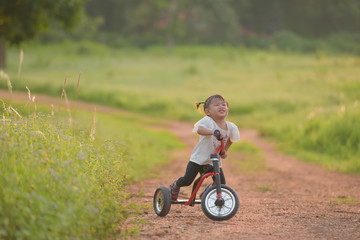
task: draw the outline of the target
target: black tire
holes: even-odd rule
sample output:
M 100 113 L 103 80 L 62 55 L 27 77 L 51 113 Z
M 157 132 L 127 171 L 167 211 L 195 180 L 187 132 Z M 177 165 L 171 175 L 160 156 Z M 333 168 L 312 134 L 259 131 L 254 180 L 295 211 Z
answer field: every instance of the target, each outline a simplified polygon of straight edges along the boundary
M 215 205 L 215 200 L 217 199 L 217 195 L 216 186 L 212 186 L 206 191 L 202 197 L 201 204 L 202 209 L 205 215 L 211 219 L 216 221 L 220 221 L 227 220 L 233 217 L 237 213 L 239 206 L 239 199 L 235 191 L 230 187 L 225 185 L 221 185 L 222 198 L 223 198 L 225 202 L 223 206 L 219 207 Z
M 157 215 L 161 217 L 165 216 L 169 213 L 171 205 L 170 192 L 170 190 L 164 186 L 159 186 L 161 187 L 157 188 L 154 194 L 153 204 L 154 210 Z

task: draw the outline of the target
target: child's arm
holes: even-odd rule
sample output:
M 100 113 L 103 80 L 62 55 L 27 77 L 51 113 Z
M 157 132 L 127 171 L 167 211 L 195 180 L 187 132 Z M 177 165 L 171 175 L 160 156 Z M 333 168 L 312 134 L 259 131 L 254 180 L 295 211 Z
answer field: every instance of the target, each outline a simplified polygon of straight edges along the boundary
M 227 152 L 231 145 L 232 145 L 232 142 L 229 138 L 228 141 L 226 143 L 224 149 L 225 147 L 225 151 L 223 155 L 220 156 L 224 159 L 227 157 Z
M 225 145 L 225 151 L 229 151 L 228 150 L 232 144 L 232 141 L 229 139 L 228 139 Z
M 214 131 L 213 131 L 201 126 L 200 125 L 197 131 L 198 134 L 200 135 L 207 136 L 214 135 Z M 223 137 L 221 133 L 220 134 L 220 139 L 222 139 L 222 137 Z
M 201 135 L 205 136 L 209 136 L 214 134 L 214 131 L 213 131 L 201 126 L 200 125 L 197 131 L 198 134 Z

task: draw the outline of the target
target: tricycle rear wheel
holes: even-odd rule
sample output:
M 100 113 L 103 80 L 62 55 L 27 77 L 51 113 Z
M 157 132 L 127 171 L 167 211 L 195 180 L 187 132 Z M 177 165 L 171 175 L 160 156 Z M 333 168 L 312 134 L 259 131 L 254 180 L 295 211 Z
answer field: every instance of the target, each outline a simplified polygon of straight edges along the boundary
M 169 213 L 171 205 L 170 193 L 169 189 L 164 186 L 160 186 L 160 187 L 156 189 L 154 196 L 153 203 L 154 210 L 157 215 L 161 217 L 165 216 Z

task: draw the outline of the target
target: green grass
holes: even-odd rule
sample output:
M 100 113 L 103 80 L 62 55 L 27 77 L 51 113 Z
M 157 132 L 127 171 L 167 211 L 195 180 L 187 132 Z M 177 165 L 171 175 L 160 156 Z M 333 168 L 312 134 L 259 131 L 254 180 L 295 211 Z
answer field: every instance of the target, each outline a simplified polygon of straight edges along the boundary
M 182 146 L 175 137 L 166 132 L 150 130 L 145 124 L 162 123 L 155 120 L 138 120 L 133 116 L 124 117 L 117 114 L 109 115 L 97 113 L 94 126 L 91 112 L 81 110 L 71 109 L 71 121 L 64 108 L 56 109 L 54 116 L 50 115 L 50 106 L 43 106 L 32 103 L 27 105 L 12 102 L 17 108 L 3 101 L 0 110 L 0 222 L 0 239 L 110 239 L 132 234 L 138 227 L 134 225 L 133 231 L 122 225 L 127 218 L 134 214 L 140 213 L 142 206 L 131 202 L 124 188 L 131 180 L 149 177 L 149 172 L 155 174 L 154 166 L 165 163 L 169 158 L 167 153 L 171 150 Z
M 0 130 L 1 134 L 1 157 L 0 172 L 1 179 L 0 208 L 0 234 L 2 238 L 9 239 L 72 239 L 76 237 L 82 239 L 104 237 L 110 237 L 116 230 L 116 224 L 120 224 L 126 217 L 125 207 L 118 203 L 126 199 L 121 190 L 125 181 L 125 172 L 120 163 L 125 160 L 121 155 L 123 151 L 115 152 L 112 145 L 105 149 L 95 147 L 88 137 L 77 135 L 63 122 L 59 122 L 49 116 L 39 113 L 24 119 L 17 118 L 7 113 L 10 109 L 1 112 L 4 116 Z
M 344 196 L 338 196 L 338 197 L 330 199 L 330 205 L 339 205 L 343 204 L 350 205 L 354 205 L 358 203 L 359 201 L 359 200 L 352 198 L 351 198 Z
M 259 185 L 261 186 L 256 186 L 255 189 L 259 191 L 264 192 L 272 191 L 273 189 L 273 187 L 271 186 L 267 186 Z
M 167 163 L 170 157 L 169 153 L 171 150 L 184 148 L 184 144 L 179 141 L 176 137 L 167 131 L 163 130 L 155 130 L 151 127 L 154 125 L 160 125 L 165 124 L 160 121 L 158 122 L 150 119 L 146 120 L 140 116 L 125 116 L 121 114 L 105 114 L 97 113 L 97 117 L 96 128 L 99 136 L 98 137 L 100 141 L 104 141 L 111 142 L 115 140 L 120 141 L 120 144 L 124 147 L 129 158 L 126 163 L 127 175 L 128 179 L 137 180 L 152 177 L 156 177 L 158 173 L 156 167 Z M 79 114 L 83 115 L 82 110 Z
M 295 128 L 290 129 L 286 133 L 291 140 L 286 144 L 284 148 L 288 148 L 289 152 L 293 152 L 302 158 L 321 164 L 332 170 L 336 170 L 347 173 L 360 174 L 360 165 L 359 161 L 360 157 L 360 112 L 356 104 L 346 105 L 323 112 L 323 110 L 315 111 L 308 115 L 308 117 Z M 297 149 L 291 146 L 299 146 Z
M 257 174 L 260 172 L 266 171 L 267 167 L 266 163 L 265 162 L 265 158 L 262 150 L 249 142 L 245 141 L 240 142 L 232 145 L 231 149 L 232 153 L 233 151 L 237 154 L 236 157 L 230 159 L 231 162 L 236 166 L 238 171 L 242 173 L 253 174 Z
M 350 150 L 348 155 L 334 156 L 330 153 L 333 149 L 315 150 L 307 147 L 313 141 L 311 137 L 298 130 L 298 126 L 307 121 L 307 116 L 321 108 L 319 124 L 325 127 L 338 113 L 333 109 L 339 109 L 342 105 L 349 106 L 360 98 L 360 82 L 358 81 L 360 61 L 359 57 L 343 55 L 311 54 L 296 54 L 271 51 L 250 50 L 239 47 L 177 46 L 170 52 L 164 47 L 151 47 L 142 50 L 134 49 L 110 49 L 103 45 L 92 43 L 76 43 L 67 42 L 57 45 L 24 45 L 24 60 L 21 79 L 17 79 L 19 49 L 9 49 L 9 66 L 7 70 L 12 80 L 14 89 L 23 91 L 28 84 L 32 91 L 59 96 L 66 76 L 68 77 L 66 88 L 70 98 L 74 99 L 78 76 L 81 71 L 80 90 L 76 98 L 122 108 L 152 116 L 191 121 L 197 121 L 201 116 L 193 109 L 193 102 L 202 100 L 215 93 L 223 94 L 230 103 L 230 115 L 229 120 L 234 122 L 241 128 L 255 128 L 260 130 L 263 135 L 281 144 L 280 147 L 306 161 L 318 162 L 318 156 L 324 160 L 319 162 L 331 169 L 344 172 L 359 174 L 359 162 L 355 161 L 357 154 Z M 336 136 L 348 136 L 345 128 L 340 127 Z M 0 87 L 7 88 L 7 81 L 0 81 Z M 343 167 L 344 163 L 350 161 L 353 167 Z M 296 140 L 303 137 L 301 146 Z M 358 140 L 354 139 L 352 144 L 359 144 Z M 326 138 L 326 130 L 321 133 Z

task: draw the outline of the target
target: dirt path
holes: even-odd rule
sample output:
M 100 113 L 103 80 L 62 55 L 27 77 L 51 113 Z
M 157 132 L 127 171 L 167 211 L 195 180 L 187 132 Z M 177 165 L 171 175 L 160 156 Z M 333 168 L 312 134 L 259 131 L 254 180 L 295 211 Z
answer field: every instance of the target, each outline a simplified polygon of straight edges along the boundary
M 142 228 L 140 239 L 203 239 L 206 235 L 223 239 L 360 239 L 360 177 L 347 175 L 326 171 L 320 167 L 300 162 L 292 158 L 275 151 L 272 145 L 260 138 L 255 130 L 240 130 L 242 141 L 249 141 L 262 149 L 266 157 L 267 170 L 256 174 L 240 174 L 234 171 L 235 167 L 224 160 L 223 165 L 228 185 L 235 189 L 240 199 L 240 209 L 235 217 L 225 222 L 215 222 L 207 218 L 202 212 L 200 205 L 189 207 L 178 205 L 172 205 L 170 212 L 166 217 L 161 218 L 156 216 L 152 210 L 144 217 L 149 223 Z M 197 140 L 192 133 L 192 124 L 173 122 L 169 129 L 189 146 L 185 151 L 173 153 L 172 164 L 163 169 L 159 179 L 152 179 L 144 181 L 143 185 L 133 186 L 132 190 L 141 189 L 147 193 L 141 198 L 143 202 L 152 203 L 153 193 L 158 186 L 163 185 L 167 186 L 184 172 L 188 157 Z M 182 190 L 180 196 L 184 197 L 189 196 L 190 187 Z M 271 191 L 260 191 L 257 187 L 272 187 Z M 237 158 L 237 154 L 230 154 L 229 158 Z
M 172 205 L 170 212 L 166 217 L 160 218 L 150 209 L 143 217 L 148 223 L 141 228 L 141 233 L 138 239 L 203 239 L 208 237 L 226 239 L 360 239 L 360 177 L 341 174 L 327 171 L 318 166 L 301 162 L 277 152 L 271 143 L 266 142 L 253 130 L 240 130 L 242 141 L 248 141 L 261 148 L 264 152 L 268 169 L 254 174 L 241 174 L 236 172 L 234 166 L 224 159 L 223 165 L 228 185 L 232 187 L 238 194 L 240 199 L 240 207 L 237 215 L 228 221 L 222 222 L 215 222 L 207 218 L 203 213 L 199 204 L 191 207 L 179 205 Z M 161 185 L 168 186 L 173 180 L 183 174 L 190 154 L 197 140 L 197 136 L 192 133 L 192 124 L 173 121 L 167 128 L 188 146 L 185 150 L 176 152 L 171 157 L 171 164 L 163 167 L 159 170 L 159 179 L 147 179 L 128 188 L 136 195 L 140 192 L 145 192 L 138 201 L 152 205 L 154 190 Z M 97 111 L 111 112 L 119 110 L 101 106 L 97 106 Z M 186 198 L 190 191 L 190 186 L 181 190 L 180 198 Z M 71 103 L 79 107 L 93 109 L 94 105 L 83 103 Z M 53 104 L 56 100 L 43 96 L 37 96 L 38 101 L 49 101 Z M 239 155 L 230 152 L 229 158 L 238 159 Z M 0 98 L 6 98 L 7 93 L 0 90 Z M 24 98 L 25 94 L 15 94 L 13 98 Z M 258 189 L 260 187 L 268 187 L 267 191 Z

